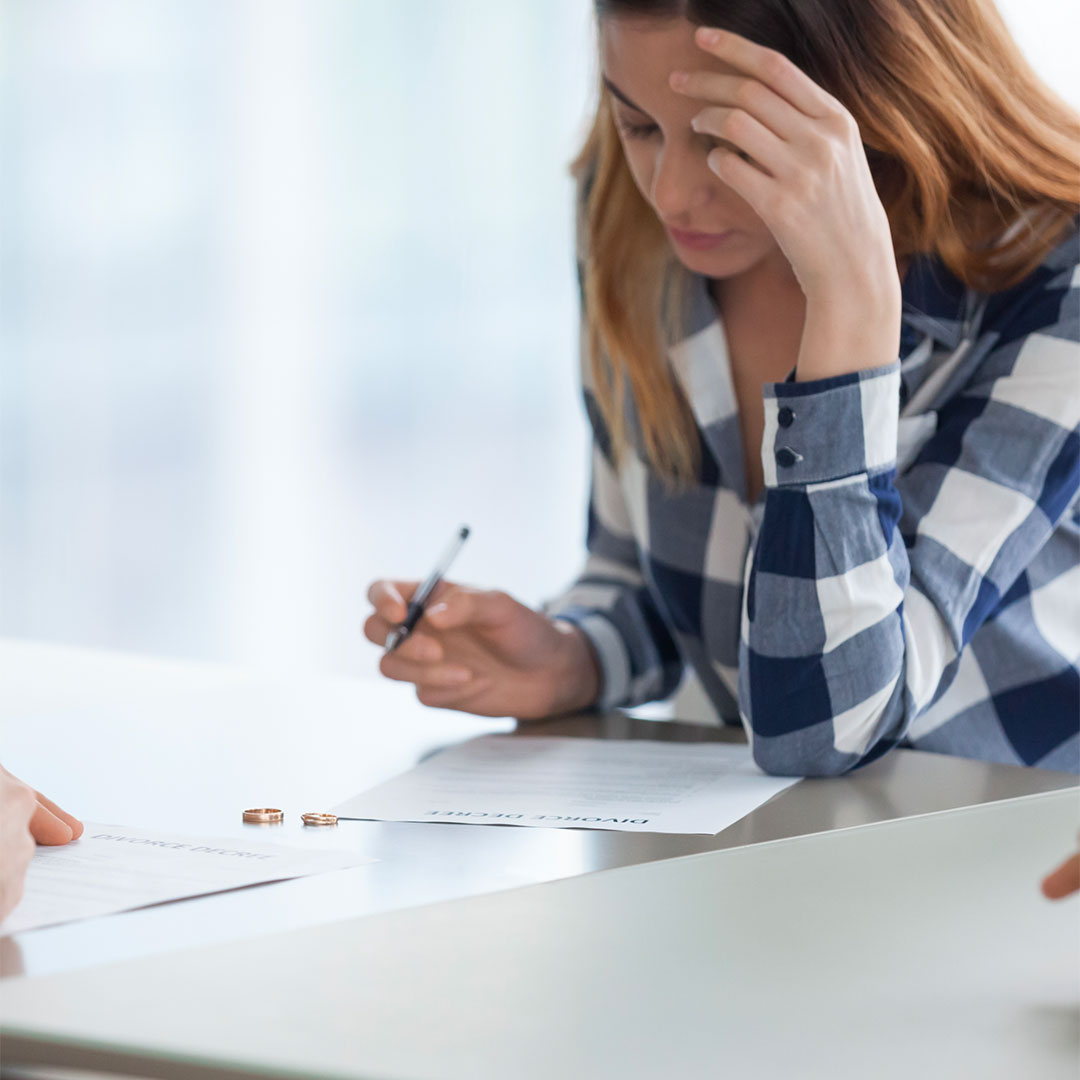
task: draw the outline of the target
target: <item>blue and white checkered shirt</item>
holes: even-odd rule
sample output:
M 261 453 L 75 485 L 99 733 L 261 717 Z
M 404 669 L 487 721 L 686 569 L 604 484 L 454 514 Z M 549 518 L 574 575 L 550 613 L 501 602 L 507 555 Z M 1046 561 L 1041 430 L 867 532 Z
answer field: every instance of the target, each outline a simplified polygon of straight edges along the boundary
M 766 490 L 749 506 L 725 333 L 703 278 L 697 278 L 685 336 L 669 350 L 672 369 L 693 408 L 703 461 L 695 485 L 669 494 L 646 460 L 630 406 L 631 442 L 616 472 L 607 431 L 594 400 L 583 335 L 583 391 L 594 437 L 586 565 L 576 583 L 544 609 L 577 624 L 591 640 L 603 669 L 601 706 L 632 705 L 669 696 L 690 664 L 722 720 L 744 723 L 757 763 L 768 772 L 793 775 L 836 774 L 872 760 L 897 744 L 994 761 L 1080 772 L 1080 222 L 1025 281 L 989 296 L 964 287 L 934 254 L 914 257 L 904 278 L 899 360 L 885 367 L 814 381 L 765 385 L 762 457 Z

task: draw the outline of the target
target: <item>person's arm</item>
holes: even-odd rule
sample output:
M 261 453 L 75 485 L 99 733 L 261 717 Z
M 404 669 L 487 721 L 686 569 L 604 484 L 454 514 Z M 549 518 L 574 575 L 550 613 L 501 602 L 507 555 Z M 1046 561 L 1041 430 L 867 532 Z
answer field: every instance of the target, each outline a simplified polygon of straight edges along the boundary
M 380 672 L 392 679 L 414 683 L 422 704 L 486 715 L 534 719 L 595 706 L 630 705 L 664 696 L 675 688 L 682 671 L 681 659 L 640 572 L 626 510 L 615 474 L 598 448 L 596 454 L 589 511 L 588 558 L 584 571 L 565 593 L 535 612 L 501 591 L 474 589 L 444 580 L 415 630 L 395 652 L 381 657 Z M 382 580 L 373 583 L 368 594 L 375 611 L 365 622 L 364 633 L 373 643 L 384 644 L 390 631 L 406 616 L 406 603 L 419 583 Z
M 588 554 L 583 571 L 565 593 L 543 605 L 545 614 L 574 623 L 584 634 L 593 649 L 601 673 L 599 707 L 629 706 L 666 697 L 677 687 L 683 672 L 683 662 L 676 644 L 658 610 L 640 569 L 638 548 L 632 533 L 629 512 L 615 471 L 603 447 L 600 437 L 594 437 L 586 545 Z M 600 422 L 593 407 L 589 409 L 595 428 Z
M 1076 314 L 1080 295 L 1073 264 L 1020 290 L 995 342 L 970 383 L 940 410 L 937 430 L 902 477 L 895 470 L 900 363 L 825 379 L 766 386 L 763 452 L 767 490 L 765 513 L 749 577 L 740 647 L 740 705 L 758 763 L 769 772 L 792 775 L 837 774 L 878 757 L 906 736 L 914 721 L 948 688 L 965 645 L 1012 588 L 1078 495 L 1080 345 Z M 899 528 L 902 514 L 914 533 L 905 540 Z

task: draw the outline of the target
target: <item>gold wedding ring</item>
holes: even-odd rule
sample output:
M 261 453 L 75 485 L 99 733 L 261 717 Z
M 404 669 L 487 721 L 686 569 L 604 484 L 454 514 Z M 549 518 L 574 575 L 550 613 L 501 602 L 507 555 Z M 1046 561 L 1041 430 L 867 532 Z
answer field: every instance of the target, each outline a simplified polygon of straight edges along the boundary
M 274 808 L 256 808 L 243 811 L 243 821 L 246 823 L 279 823 L 283 821 L 284 815 L 282 810 Z
M 301 815 L 302 822 L 307 826 L 323 826 L 336 825 L 338 820 L 335 814 L 327 812 L 308 812 Z

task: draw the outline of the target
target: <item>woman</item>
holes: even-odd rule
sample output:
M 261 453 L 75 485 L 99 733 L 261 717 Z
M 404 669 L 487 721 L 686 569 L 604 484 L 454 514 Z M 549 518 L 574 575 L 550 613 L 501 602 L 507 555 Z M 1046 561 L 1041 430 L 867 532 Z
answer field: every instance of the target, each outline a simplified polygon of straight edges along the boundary
M 965 0 L 597 0 L 603 85 L 594 125 L 578 161 L 584 397 L 595 437 L 586 570 L 565 595 L 536 613 L 503 594 L 446 584 L 413 637 L 380 664 L 385 676 L 414 683 L 422 703 L 487 715 L 542 716 L 592 705 L 630 705 L 670 695 L 689 662 L 724 721 L 743 720 L 758 764 L 770 773 L 834 775 L 876 758 L 897 744 L 1003 762 L 1080 770 L 1080 591 L 1078 262 L 1080 121 L 1031 72 L 991 4 Z M 366 635 L 378 644 L 402 617 L 414 583 L 376 581 Z

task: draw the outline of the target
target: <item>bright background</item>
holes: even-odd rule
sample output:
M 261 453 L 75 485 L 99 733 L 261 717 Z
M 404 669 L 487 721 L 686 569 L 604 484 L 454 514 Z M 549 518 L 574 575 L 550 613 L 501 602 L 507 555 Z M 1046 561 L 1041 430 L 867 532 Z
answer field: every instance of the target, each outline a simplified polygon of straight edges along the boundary
M 424 576 L 460 521 L 474 528 L 453 577 L 506 589 L 534 605 L 570 581 L 583 554 L 587 442 L 576 382 L 577 306 L 572 254 L 572 187 L 565 168 L 585 128 L 596 74 L 590 0 L 0 0 L 0 634 L 270 668 L 358 674 L 373 672 L 378 653 L 360 637 L 367 583 L 376 576 Z M 1051 0 L 1002 0 L 999 6 L 1037 70 L 1075 106 L 1080 100 L 1073 66 L 1080 14 Z

